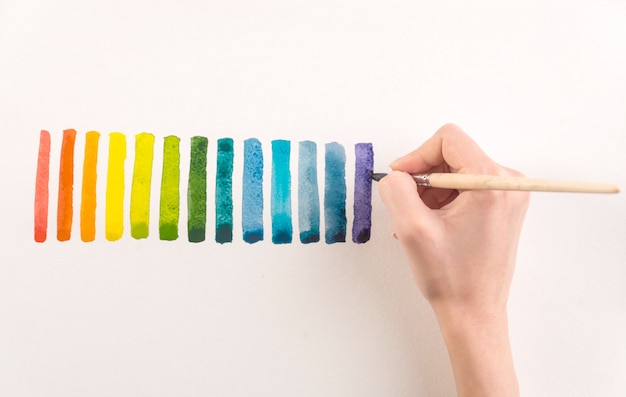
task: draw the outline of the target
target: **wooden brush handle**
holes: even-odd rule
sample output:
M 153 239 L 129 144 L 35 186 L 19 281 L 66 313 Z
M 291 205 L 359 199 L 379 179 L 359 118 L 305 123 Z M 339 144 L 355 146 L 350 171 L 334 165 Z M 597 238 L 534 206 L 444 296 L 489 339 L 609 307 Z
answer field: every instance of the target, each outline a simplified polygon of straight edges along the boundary
M 620 191 L 616 185 L 599 183 L 578 182 L 538 179 L 521 177 L 447 173 L 433 173 L 428 176 L 428 182 L 431 187 L 464 190 L 507 190 L 530 191 L 559 192 L 609 193 L 616 193 Z M 423 176 L 415 176 L 416 180 L 423 179 Z

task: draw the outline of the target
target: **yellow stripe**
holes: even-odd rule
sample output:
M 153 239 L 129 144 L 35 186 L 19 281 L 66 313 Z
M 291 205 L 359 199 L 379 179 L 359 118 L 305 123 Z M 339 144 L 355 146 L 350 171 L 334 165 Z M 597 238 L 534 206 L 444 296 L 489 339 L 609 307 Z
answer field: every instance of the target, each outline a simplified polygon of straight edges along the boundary
M 109 153 L 106 196 L 105 234 L 107 240 L 112 241 L 118 240 L 122 237 L 124 228 L 123 221 L 124 193 L 124 164 L 126 156 L 126 139 L 123 133 L 110 133 Z
M 151 181 L 153 157 L 154 135 L 147 133 L 136 134 L 135 156 L 131 195 L 130 210 L 131 236 L 136 239 L 147 238 L 149 234 L 150 200 Z

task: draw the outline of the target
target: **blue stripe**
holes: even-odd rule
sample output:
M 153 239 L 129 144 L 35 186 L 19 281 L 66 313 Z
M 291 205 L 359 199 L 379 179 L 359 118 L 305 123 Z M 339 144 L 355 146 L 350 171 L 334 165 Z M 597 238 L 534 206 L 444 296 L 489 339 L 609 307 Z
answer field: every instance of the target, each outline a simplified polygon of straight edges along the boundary
M 290 162 L 290 141 L 284 140 L 274 140 L 272 143 L 272 170 L 271 193 L 272 238 L 273 244 L 284 244 L 292 242 L 292 234 L 291 201 L 290 195 L 291 191 L 291 178 L 289 166 Z
M 336 142 L 325 144 L 325 187 L 324 204 L 325 226 L 325 240 L 327 244 L 346 241 L 346 194 L 345 167 L 346 157 L 344 147 Z
M 300 241 L 306 244 L 320 241 L 320 208 L 317 175 L 317 148 L 315 143 L 311 141 L 304 141 L 299 143 L 298 182 L 298 217 L 299 223 Z
M 243 175 L 242 198 L 242 221 L 243 237 L 244 241 L 251 244 L 260 241 L 264 239 L 263 216 L 263 157 L 262 146 L 259 140 L 251 138 L 244 141 L 244 156 Z

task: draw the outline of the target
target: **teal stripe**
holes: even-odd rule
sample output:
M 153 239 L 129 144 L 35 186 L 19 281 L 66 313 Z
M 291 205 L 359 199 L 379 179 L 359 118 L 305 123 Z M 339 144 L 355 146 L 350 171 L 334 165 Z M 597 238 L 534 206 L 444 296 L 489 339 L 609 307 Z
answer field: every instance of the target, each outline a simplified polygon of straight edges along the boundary
M 233 139 L 229 138 L 223 138 L 218 140 L 217 145 L 217 162 L 216 179 L 215 202 L 216 226 L 216 234 L 215 239 L 217 243 L 222 243 L 232 242 L 233 228 L 233 211 L 232 188 L 233 158 L 234 160 Z
M 284 244 L 292 242 L 292 229 L 291 206 L 291 178 L 289 166 L 290 160 L 290 141 L 284 140 L 274 140 L 272 143 L 272 166 L 271 201 L 272 231 L 272 242 L 275 244 Z

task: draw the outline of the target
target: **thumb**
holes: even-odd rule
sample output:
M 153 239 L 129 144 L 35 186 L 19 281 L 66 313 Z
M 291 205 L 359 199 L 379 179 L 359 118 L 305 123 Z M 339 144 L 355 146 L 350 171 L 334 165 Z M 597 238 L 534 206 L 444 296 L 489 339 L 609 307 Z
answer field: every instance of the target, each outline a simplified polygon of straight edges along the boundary
M 429 207 L 425 205 L 418 193 L 414 179 L 407 173 L 399 171 L 393 171 L 379 181 L 379 192 L 384 203 L 387 207 L 390 213 L 392 220 L 395 234 L 402 243 L 417 243 L 437 222 L 436 216 Z

